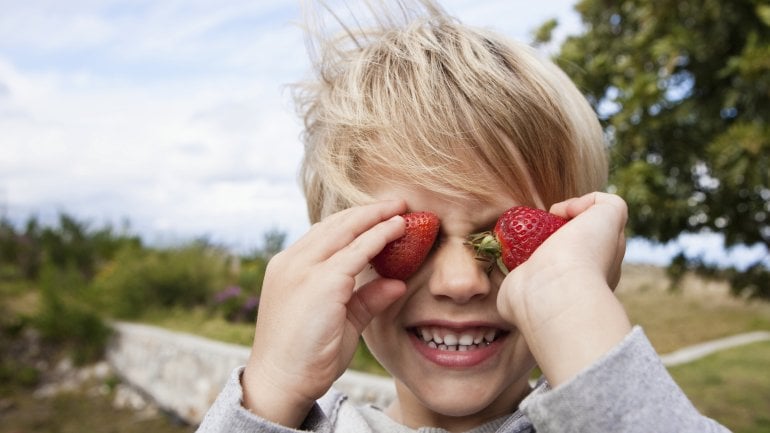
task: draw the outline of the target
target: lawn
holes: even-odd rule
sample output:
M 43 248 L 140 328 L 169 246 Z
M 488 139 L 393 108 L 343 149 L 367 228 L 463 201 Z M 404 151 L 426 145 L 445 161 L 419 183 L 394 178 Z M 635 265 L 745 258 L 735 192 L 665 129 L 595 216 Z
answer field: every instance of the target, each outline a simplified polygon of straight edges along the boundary
M 726 296 L 726 288 L 717 283 L 693 278 L 686 279 L 678 290 L 671 292 L 661 280 L 663 274 L 659 269 L 630 267 L 617 291 L 633 322 L 642 326 L 659 353 L 664 354 L 688 345 L 739 333 L 760 330 L 770 330 L 770 302 L 750 302 Z M 670 368 L 671 374 L 700 411 L 726 425 L 736 433 L 770 433 L 770 376 L 767 372 L 770 365 L 770 342 L 763 342 L 719 352 L 692 363 Z M 200 310 L 192 312 L 179 311 L 169 314 L 159 314 L 147 318 L 154 324 L 181 331 L 194 333 L 239 344 L 250 345 L 253 332 L 253 324 L 230 324 L 220 319 L 212 319 Z M 384 373 L 362 346 L 354 361 L 352 368 L 377 373 Z
M 193 427 L 177 422 L 162 413 L 146 414 L 138 413 L 128 409 L 114 409 L 108 397 L 80 391 L 60 394 L 54 397 L 46 398 L 35 397 L 29 390 L 21 388 L 5 389 L 0 400 L 4 407 L 0 407 L 0 433 L 40 432 L 63 433 L 144 433 L 148 432 L 159 433 L 189 433 L 194 431 Z
M 739 333 L 760 330 L 770 330 L 770 302 L 748 301 L 731 297 L 723 284 L 693 277 L 686 278 L 677 291 L 668 290 L 664 272 L 657 267 L 637 266 L 626 266 L 623 278 L 616 292 L 634 324 L 641 325 L 659 353 L 664 354 L 686 346 Z M 250 346 L 254 331 L 254 324 L 234 324 L 208 314 L 204 309 L 188 310 L 177 310 L 150 313 L 142 318 L 143 322 L 183 332 L 187 332 L 222 341 Z M 366 371 L 380 372 L 379 367 L 370 365 L 367 356 L 361 353 L 361 359 L 355 361 L 354 368 Z
M 727 293 L 728 288 L 722 283 L 689 276 L 674 290 L 669 290 L 662 269 L 645 266 L 632 266 L 625 269 L 623 278 L 616 292 L 627 311 L 632 322 L 642 326 L 657 351 L 662 354 L 668 353 L 680 348 L 714 339 L 746 332 L 761 330 L 770 331 L 770 302 L 752 301 L 734 298 Z
M 626 270 L 616 293 L 626 308 L 633 323 L 641 325 L 660 354 L 664 354 L 688 345 L 743 332 L 758 330 L 770 330 L 770 302 L 749 302 L 726 295 L 726 287 L 720 283 L 688 277 L 674 291 L 668 290 L 662 269 L 631 265 Z M 731 428 L 736 433 L 770 433 L 770 377 L 767 373 L 770 362 L 770 342 L 753 344 L 717 353 L 692 363 L 671 368 L 672 375 L 700 410 Z M 191 427 L 177 425 L 162 415 L 152 418 L 138 418 L 134 413 L 112 409 L 107 398 L 81 393 L 76 393 L 49 399 L 39 399 L 32 396 L 28 387 L 6 387 L 0 395 L 0 433 L 24 431 L 94 431 L 135 433 L 153 431 L 172 433 L 190 431 Z M 223 341 L 250 346 L 255 326 L 251 323 L 232 324 L 212 314 L 204 308 L 190 310 L 176 309 L 151 312 L 140 318 L 142 322 Z M 0 306 L 8 312 L 31 313 L 37 303 L 35 292 L 16 285 L 4 285 L 0 291 Z M 354 369 L 381 374 L 385 373 L 361 345 L 352 365 Z
M 770 342 L 760 342 L 716 353 L 691 363 L 670 368 L 671 374 L 701 412 L 719 421 L 728 427 L 735 433 L 770 433 L 770 374 L 768 368 L 770 364 Z

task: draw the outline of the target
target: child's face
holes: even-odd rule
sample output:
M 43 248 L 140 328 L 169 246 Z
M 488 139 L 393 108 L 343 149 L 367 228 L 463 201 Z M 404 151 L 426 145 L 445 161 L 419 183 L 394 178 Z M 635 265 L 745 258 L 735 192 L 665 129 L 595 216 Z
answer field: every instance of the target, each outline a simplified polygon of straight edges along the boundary
M 529 390 L 528 380 L 534 361 L 523 338 L 513 326 L 501 319 L 496 306 L 497 292 L 503 277 L 499 270 L 488 271 L 488 264 L 475 259 L 472 249 L 464 244 L 469 234 L 492 229 L 498 216 L 505 210 L 518 203 L 508 197 L 501 197 L 498 203 L 482 203 L 471 200 L 448 199 L 426 190 L 408 190 L 392 187 L 383 187 L 373 193 L 378 199 L 401 198 L 406 200 L 410 211 L 432 211 L 441 219 L 441 227 L 436 246 L 419 271 L 407 281 L 408 289 L 406 294 L 382 314 L 376 317 L 364 332 L 364 337 L 372 353 L 395 378 L 399 400 L 387 410 L 390 416 L 413 428 L 429 425 L 447 428 L 471 427 L 514 411 L 519 401 Z M 375 270 L 369 269 L 359 275 L 359 284 L 376 278 Z M 435 344 L 440 338 L 445 346 L 448 340 L 452 348 Z

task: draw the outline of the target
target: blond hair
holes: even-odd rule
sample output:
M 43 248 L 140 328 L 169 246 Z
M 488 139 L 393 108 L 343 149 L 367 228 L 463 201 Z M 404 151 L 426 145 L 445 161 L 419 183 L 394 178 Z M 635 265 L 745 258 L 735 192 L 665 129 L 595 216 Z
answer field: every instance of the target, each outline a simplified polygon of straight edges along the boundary
M 305 153 L 300 172 L 310 218 L 314 222 L 335 211 L 372 200 L 369 192 L 374 185 L 416 186 L 452 197 L 463 196 L 492 202 L 507 193 L 522 203 L 546 207 L 555 202 L 605 187 L 607 164 L 602 132 L 594 111 L 568 77 L 551 62 L 540 57 L 532 48 L 485 30 L 471 28 L 450 17 L 435 3 L 425 0 L 411 8 L 398 1 L 399 8 L 389 11 L 377 10 L 378 23 L 368 28 L 346 28 L 344 33 L 332 38 L 313 35 L 316 49 L 315 79 L 296 85 L 295 99 L 304 123 Z

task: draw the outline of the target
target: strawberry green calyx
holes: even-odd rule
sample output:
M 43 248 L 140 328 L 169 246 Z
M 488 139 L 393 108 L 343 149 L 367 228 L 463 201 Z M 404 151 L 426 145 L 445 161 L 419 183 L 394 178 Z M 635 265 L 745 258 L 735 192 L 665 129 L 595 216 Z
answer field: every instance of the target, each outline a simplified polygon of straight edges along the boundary
M 502 253 L 500 244 L 493 232 L 487 231 L 470 235 L 467 244 L 471 246 L 476 253 L 476 258 L 480 260 L 487 261 L 490 265 L 487 271 L 491 271 L 492 263 L 496 263 L 498 267 L 504 275 L 507 275 L 509 271 L 502 260 Z
M 492 262 L 496 263 L 504 275 L 526 261 L 541 244 L 553 233 L 566 223 L 566 219 L 549 213 L 543 210 L 524 206 L 514 206 L 503 213 L 498 219 L 493 230 L 470 235 L 467 243 L 475 249 L 477 258 L 490 262 L 490 271 Z

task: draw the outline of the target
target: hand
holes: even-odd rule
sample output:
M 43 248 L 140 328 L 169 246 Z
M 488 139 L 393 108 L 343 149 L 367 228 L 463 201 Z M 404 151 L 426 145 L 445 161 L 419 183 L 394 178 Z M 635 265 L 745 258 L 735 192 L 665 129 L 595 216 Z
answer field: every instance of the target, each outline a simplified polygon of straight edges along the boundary
M 324 394 L 345 370 L 353 356 L 361 333 L 375 315 L 380 313 L 406 291 L 404 281 L 377 278 L 356 289 L 356 277 L 387 243 L 403 235 L 406 223 L 398 214 L 405 212 L 405 204 L 401 201 L 386 201 L 344 210 L 317 223 L 296 243 L 272 258 L 268 265 L 264 280 L 252 352 L 243 374 L 244 406 L 265 419 L 290 427 L 299 427 L 315 401 Z
M 550 212 L 571 220 L 582 214 L 582 217 L 569 229 L 584 238 L 576 237 L 575 241 L 579 242 L 575 247 L 582 250 L 580 257 L 592 263 L 585 263 L 590 268 L 592 264 L 602 270 L 608 284 L 613 291 L 619 282 L 621 274 L 621 266 L 625 252 L 626 244 L 624 231 L 627 220 L 627 204 L 617 195 L 596 192 L 555 204 L 551 207 Z M 591 246 L 603 248 L 584 248 Z
M 563 383 L 596 360 L 619 342 L 630 330 L 630 324 L 622 306 L 612 292 L 619 281 L 621 264 L 625 251 L 624 230 L 627 218 L 627 206 L 619 196 L 596 192 L 552 205 L 550 212 L 571 220 L 543 243 L 527 261 L 512 271 L 502 283 L 498 296 L 498 308 L 504 317 L 520 329 L 541 369 L 553 386 Z

